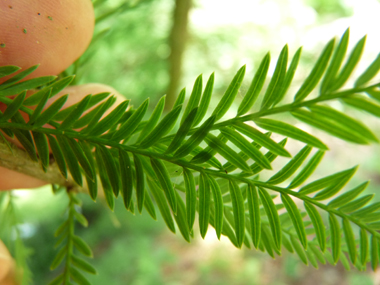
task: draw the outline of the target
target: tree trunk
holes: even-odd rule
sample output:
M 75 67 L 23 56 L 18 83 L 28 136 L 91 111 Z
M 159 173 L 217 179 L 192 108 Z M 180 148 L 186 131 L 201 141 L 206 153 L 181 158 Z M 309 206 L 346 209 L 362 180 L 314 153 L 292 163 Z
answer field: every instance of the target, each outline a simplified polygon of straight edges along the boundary
M 169 72 L 170 80 L 167 92 L 165 109 L 170 110 L 174 104 L 176 96 L 178 95 L 178 88 L 180 81 L 182 73 L 182 61 L 183 53 L 185 49 L 188 33 L 187 29 L 188 23 L 188 16 L 191 6 L 191 0 L 176 0 L 174 12 L 173 17 L 173 25 L 171 31 L 169 40 L 169 44 L 171 49 L 171 53 L 169 57 Z

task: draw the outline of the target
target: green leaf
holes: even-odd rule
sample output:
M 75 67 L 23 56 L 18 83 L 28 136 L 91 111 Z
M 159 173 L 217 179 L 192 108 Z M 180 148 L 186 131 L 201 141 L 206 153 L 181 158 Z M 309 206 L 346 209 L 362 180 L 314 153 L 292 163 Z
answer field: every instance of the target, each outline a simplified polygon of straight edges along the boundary
M 343 127 L 339 124 L 334 121 L 326 119 L 325 115 L 320 115 L 316 113 L 306 111 L 306 110 L 299 109 L 290 113 L 293 115 L 293 116 L 301 121 L 305 122 L 305 123 L 320 129 L 332 135 L 347 141 L 356 143 L 361 144 L 369 144 L 366 140 L 360 136 L 356 134 L 346 127 Z
M 81 238 L 79 236 L 73 235 L 72 238 L 73 243 L 76 249 L 84 255 L 89 257 L 93 257 L 93 254 L 91 249 L 85 241 Z
M 373 199 L 374 195 L 375 194 L 369 194 L 371 195 L 366 195 L 355 200 L 349 203 L 342 206 L 337 210 L 339 210 L 345 213 L 350 213 L 356 211 L 356 210 L 361 208 L 371 201 Z
M 308 241 L 306 235 L 305 229 L 302 218 L 301 214 L 293 200 L 286 194 L 282 193 L 281 195 L 281 199 L 291 219 L 298 236 L 304 249 L 306 250 L 307 248 Z
M 371 100 L 370 100 L 363 96 L 353 95 L 341 99 L 343 102 L 355 108 L 369 113 L 377 117 L 380 117 L 380 105 L 376 104 Z
M 350 259 L 353 265 L 354 264 L 355 264 L 357 255 L 356 248 L 355 237 L 351 226 L 350 223 L 347 218 L 343 218 L 342 220 L 343 224 L 343 230 L 347 246 Z
M 377 57 L 371 64 L 359 77 L 355 82 L 354 86 L 357 87 L 362 86 L 366 83 L 368 82 L 379 72 L 380 68 L 380 53 Z
M 314 113 L 322 116 L 329 120 L 333 121 L 333 122 L 347 130 L 347 132 L 351 132 L 358 136 L 360 136 L 372 141 L 377 142 L 378 140 L 374 134 L 362 123 L 348 116 L 343 113 L 339 112 L 334 109 L 327 106 L 322 106 L 314 105 L 314 106 L 307 107 Z
M 51 89 L 44 89 L 45 91 L 46 92 L 42 93 L 43 95 L 40 100 L 38 104 L 31 115 L 29 117 L 28 125 L 30 125 L 34 123 L 36 119 L 41 113 L 47 102 L 51 94 Z M 23 104 L 25 105 L 25 100 Z
M 68 97 L 68 95 L 64 95 L 52 103 L 42 114 L 37 117 L 33 125 L 36 127 L 41 127 L 45 124 L 49 122 L 57 113 L 63 106 L 66 102 Z
M 204 91 L 202 97 L 201 101 L 199 105 L 198 111 L 193 124 L 193 127 L 197 126 L 202 120 L 206 114 L 208 109 L 212 94 L 213 90 L 214 80 L 214 73 L 212 73 L 207 83 Z
M 180 196 L 178 193 L 179 192 L 176 192 L 177 200 L 177 214 L 175 215 L 174 216 L 175 219 L 179 229 L 183 237 L 186 241 L 190 243 L 190 233 L 187 222 L 186 217 L 186 209 L 185 205 Z
M 53 270 L 57 268 L 62 262 L 65 256 L 67 255 L 68 251 L 67 246 L 64 246 L 59 250 L 50 266 L 50 270 Z
M 161 116 L 164 109 L 166 97 L 166 95 L 162 96 L 154 109 L 147 123 L 140 133 L 140 134 L 137 141 L 142 141 L 154 128 L 157 124 Z
M 240 189 L 238 185 L 234 180 L 230 180 L 229 183 L 229 189 L 232 200 L 233 211 L 234 215 L 235 229 L 236 238 L 238 247 L 241 248 L 242 245 L 244 240 L 245 232 L 245 221 L 244 202 L 242 194 Z
M 272 77 L 270 81 L 266 92 L 263 99 L 260 110 L 265 110 L 269 108 L 278 100 L 277 96 L 278 96 L 282 93 L 283 85 L 285 78 L 287 66 L 288 54 L 288 47 L 289 46 L 285 45 L 282 50 L 277 61 L 275 70 Z
M 103 161 L 104 166 L 115 197 L 117 197 L 119 193 L 120 185 L 120 175 L 117 169 L 117 163 L 115 159 L 112 155 L 109 149 L 104 146 L 100 144 L 96 146 L 96 151 L 99 151 L 100 156 Z M 103 169 L 99 169 L 99 172 L 104 171 Z
M 365 229 L 361 228 L 360 231 L 360 248 L 359 246 L 360 254 L 360 261 L 362 265 L 365 265 L 367 262 L 369 247 L 368 241 L 368 237 L 367 233 Z
M 96 148 L 95 154 L 97 166 L 98 166 L 98 171 L 99 175 L 103 188 L 104 195 L 108 206 L 112 211 L 114 208 L 114 195 L 112 187 L 108 176 L 106 171 L 103 171 L 106 167 L 104 162 L 103 161 L 102 155 L 100 149 Z
M 198 107 L 196 107 L 190 112 L 188 116 L 181 125 L 178 130 L 175 136 L 169 146 L 165 152 L 167 154 L 171 153 L 180 147 L 181 144 L 187 135 L 193 124 L 195 118 L 198 111 Z
M 308 246 L 308 250 L 309 248 L 321 264 L 326 264 L 326 260 L 324 256 L 321 252 L 321 251 L 317 249 L 317 248 L 313 243 L 309 243 Z
M 18 95 L 13 99 L 11 104 L 8 105 L 0 119 L 4 121 L 7 121 L 15 115 L 19 110 L 22 105 L 26 95 L 26 90 Z
M 334 47 L 335 39 L 331 39 L 324 49 L 321 54 L 309 75 L 303 83 L 299 90 L 297 92 L 294 99 L 295 102 L 299 102 L 305 99 L 311 92 L 319 82 L 325 71 L 329 62 L 332 52 Z
M 116 98 L 115 96 L 111 96 L 104 102 L 78 120 L 74 126 L 80 128 L 78 127 L 82 127 L 87 126 L 82 130 L 79 132 L 83 134 L 89 133 L 93 128 L 95 128 L 101 118 L 110 107 L 116 102 Z
M 269 67 L 270 61 L 270 55 L 268 52 L 261 62 L 259 67 L 254 76 L 250 86 L 247 92 L 239 106 L 237 114 L 237 116 L 241 116 L 248 112 L 254 104 L 256 102 L 257 98 L 259 95 L 265 82 L 265 81 Z
M 257 249 L 259 245 L 261 237 L 261 227 L 260 206 L 259 204 L 260 202 L 256 187 L 250 184 L 248 184 L 247 196 L 250 221 L 251 233 L 252 240 L 255 247 Z
M 347 51 L 347 49 L 349 38 L 349 32 L 350 32 L 349 28 L 347 28 L 340 41 L 334 53 L 331 61 L 328 68 L 322 81 L 320 90 L 320 94 L 323 94 L 327 92 L 333 83 L 336 76 L 340 68 Z
M 380 202 L 376 202 L 359 210 L 352 213 L 351 215 L 355 217 L 365 219 L 367 218 L 369 214 L 373 214 L 372 213 L 379 210 L 380 208 Z
M 76 219 L 82 226 L 87 227 L 88 227 L 88 222 L 84 215 L 81 214 L 76 211 L 74 211 L 74 215 Z
M 254 119 L 255 124 L 264 129 L 286 136 L 305 143 L 317 148 L 324 150 L 328 150 L 327 146 L 323 144 L 320 140 L 301 130 L 291 125 L 278 121 L 270 119 Z
M 72 279 L 78 283 L 78 284 L 85 285 L 91 285 L 91 284 L 87 279 L 87 278 L 82 275 L 79 271 L 72 267 L 71 266 L 70 271 Z
M 38 65 L 35 65 L 25 70 L 20 72 L 1 84 L 0 89 L 0 90 L 4 89 L 21 80 L 30 74 L 37 69 Z M 10 94 L 13 95 L 15 94 Z M 10 69 L 12 69 L 11 67 Z
M 329 90 L 331 92 L 337 90 L 342 87 L 350 76 L 359 61 L 365 44 L 366 39 L 365 35 L 363 38 L 358 41 L 351 53 L 345 64 L 339 74 L 334 81 L 334 83 Z
M 96 169 L 96 165 L 93 153 L 91 149 L 91 148 L 93 148 L 83 141 L 79 140 L 78 142 L 80 145 L 88 161 L 94 168 L 93 169 L 95 175 L 93 180 L 88 177 L 86 177 L 87 184 L 90 196 L 95 201 L 97 196 L 98 186 L 97 182 Z
M 255 163 L 250 166 L 251 172 L 252 170 L 251 174 L 248 173 L 247 175 L 256 174 L 263 170 L 263 168 L 258 165 L 256 164 L 258 163 Z M 270 162 L 274 161 L 277 157 L 277 155 L 271 152 L 267 152 L 265 155 L 265 156 Z M 287 137 L 280 142 L 278 144 L 283 147 L 284 147 L 287 141 Z
M 144 173 L 141 160 L 139 156 L 137 154 L 133 154 L 135 168 L 136 178 L 136 197 L 137 201 L 138 209 L 140 213 L 141 214 L 144 203 L 145 197 L 145 180 Z M 123 182 L 123 178 L 122 176 L 122 180 Z M 132 179 L 132 177 L 129 178 Z
M 214 225 L 215 229 L 218 239 L 220 239 L 223 227 L 223 215 L 224 209 L 222 195 L 219 185 L 215 179 L 211 176 L 209 174 L 208 179 L 209 185 L 211 190 L 213 194 L 213 198 L 215 209 Z
M 210 186 L 209 184 L 207 175 L 201 172 L 200 176 L 199 189 L 198 187 L 199 194 L 198 192 L 199 200 L 199 223 L 200 233 L 203 239 L 205 238 L 207 231 L 209 223 L 210 209 Z
M 183 170 L 184 179 L 186 192 L 186 214 L 188 226 L 190 230 L 190 232 L 193 228 L 194 223 L 195 219 L 196 209 L 196 191 L 194 179 L 193 175 L 191 171 L 184 167 Z
M 286 249 L 287 250 L 291 253 L 294 253 L 294 251 L 293 247 L 290 242 L 290 241 L 284 233 L 282 235 L 282 244 Z
M 294 55 L 288 70 L 287 70 L 283 84 L 283 85 L 280 91 L 279 90 L 279 95 L 277 95 L 275 101 L 273 105 L 274 106 L 280 102 L 282 102 L 281 101 L 285 95 L 289 87 L 292 82 L 296 69 L 298 65 L 302 50 L 302 47 L 300 47 Z
M 94 164 L 91 164 L 87 158 L 83 150 L 76 140 L 68 137 L 67 140 L 76 157 L 78 161 L 82 167 L 87 177 L 91 179 L 93 182 L 96 178 L 96 175 L 95 168 Z
M 49 141 L 49 144 L 53 154 L 55 160 L 57 164 L 62 175 L 67 179 L 67 169 L 63 153 L 62 154 L 62 150 L 59 145 L 56 139 L 50 135 L 46 134 L 48 135 L 46 135 Z
M 378 101 L 380 101 L 380 92 L 379 90 L 374 88 L 375 89 L 367 90 L 365 91 L 367 95 L 368 95 L 374 99 Z
M 133 184 L 132 167 L 131 162 L 129 156 L 127 152 L 120 149 L 119 150 L 119 161 L 122 190 L 122 195 L 124 203 L 126 209 L 129 209 L 131 203 L 133 192 Z M 140 172 L 138 178 L 137 171 L 136 169 L 136 184 L 140 184 L 141 182 L 144 186 L 144 174 Z M 139 211 L 141 211 L 142 206 L 143 202 L 141 201 L 140 200 Z M 143 187 L 140 191 L 145 191 Z M 134 156 L 135 161 L 136 163 L 136 156 Z M 141 181 L 142 178 L 142 183 Z
M 87 108 L 89 102 L 92 96 L 93 95 L 88 95 L 82 99 L 79 103 L 68 115 L 61 124 L 59 128 L 60 129 L 69 129 L 80 117 Z
M 347 258 L 346 259 L 346 255 L 343 252 L 343 250 L 340 255 L 340 260 L 344 268 L 348 271 L 351 269 L 350 264 Z
M 203 163 L 213 158 L 213 157 L 217 152 L 214 148 L 208 147 L 202 151 L 195 155 L 190 162 L 193 163 L 198 164 Z M 223 143 L 226 143 L 228 140 L 221 134 L 219 134 L 217 138 Z
M 147 108 L 149 104 L 149 99 L 150 98 L 146 99 L 132 115 L 120 128 L 112 137 L 112 140 L 117 141 L 123 140 L 129 138 L 137 127 L 140 122 L 143 118 L 147 110 Z
M 18 94 L 24 91 L 34 89 L 40 86 L 42 86 L 56 79 L 58 77 L 54 76 L 42 76 L 44 77 L 39 77 L 27 80 L 13 85 L 5 88 L 5 86 L 7 82 L 4 82 L 0 87 L 0 96 L 8 96 Z
M 16 72 L 17 71 L 21 69 L 21 68 L 17 66 L 7 65 L 8 66 L 4 66 L 0 67 L 0 78 L 4 77 Z
M 295 251 L 300 258 L 302 262 L 306 265 L 308 265 L 308 262 L 306 254 L 304 250 L 300 245 L 297 239 L 290 235 L 290 239 Z
M 41 162 L 42 168 L 44 171 L 45 172 L 46 172 L 48 167 L 49 167 L 49 148 L 47 138 L 45 134 L 37 132 L 32 132 L 35 144 L 37 148 L 39 158 Z
M 90 131 L 88 133 L 89 136 L 98 136 L 102 134 L 116 124 L 117 124 L 120 119 L 124 114 L 129 104 L 129 100 L 126 100 L 121 103 L 109 114 L 106 117 L 96 124 L 96 126 Z
M 198 107 L 199 102 L 201 97 L 202 91 L 202 74 L 198 76 L 194 84 L 192 92 L 190 98 L 184 111 L 184 113 L 181 120 L 181 125 L 187 117 L 194 108 Z
M 300 189 L 299 193 L 301 193 L 305 195 L 309 194 L 324 188 L 331 186 L 333 186 L 338 182 L 345 177 L 351 177 L 356 170 L 358 168 L 356 167 L 349 169 L 330 175 L 312 182 L 306 185 Z
M 145 196 L 144 202 L 144 206 L 147 211 L 151 217 L 155 220 L 156 220 L 156 217 L 155 208 L 149 194 L 148 195 L 147 190 L 145 190 L 145 193 L 144 198 Z
M 234 101 L 237 94 L 241 85 L 245 74 L 246 66 L 244 65 L 245 66 L 241 67 L 234 77 L 232 81 L 229 86 L 225 92 L 223 96 L 214 110 L 211 116 L 215 116 L 216 120 L 217 121 L 223 117 L 224 115 L 229 109 Z
M 356 171 L 357 169 L 357 167 L 353 167 L 355 168 L 349 169 L 352 171 L 348 171 L 347 174 L 338 181 L 337 182 L 321 191 L 314 196 L 313 199 L 318 200 L 318 201 L 327 199 L 333 196 L 341 190 L 351 178 Z
M 158 207 L 161 214 L 164 220 L 170 231 L 174 232 L 175 234 L 175 228 L 173 220 L 171 215 L 170 210 L 167 204 L 167 201 L 161 189 L 159 189 L 155 182 L 152 181 L 149 177 L 147 180 L 149 188 L 150 188 L 151 192 L 153 195 Z M 144 164 L 144 168 L 146 169 L 146 167 Z
M 223 135 L 235 145 L 242 151 L 255 161 L 258 165 L 266 169 L 271 169 L 271 167 L 270 163 L 266 157 L 255 147 L 250 143 L 241 135 L 235 131 L 225 127 L 219 130 L 223 133 Z
M 98 274 L 95 268 L 90 264 L 86 261 L 80 258 L 75 256 L 76 255 L 72 255 L 71 257 L 72 259 L 73 265 L 84 271 L 94 275 Z
M 306 201 L 304 201 L 304 205 L 307 212 L 312 222 L 318 242 L 322 252 L 325 252 L 326 246 L 326 232 L 324 224 L 321 217 L 319 213 L 312 204 Z
M 279 171 L 270 178 L 267 182 L 267 183 L 274 184 L 278 184 L 284 181 L 290 177 L 301 165 L 303 162 L 307 157 L 312 149 L 313 148 L 307 145 L 302 150 L 298 152 L 296 156 L 292 159 Z
M 73 150 L 68 142 L 68 140 L 65 136 L 59 135 L 56 136 L 56 137 L 61 150 L 71 174 L 71 175 L 76 183 L 81 186 L 83 185 L 81 172 L 78 161 Z
M 375 235 L 371 235 L 371 266 L 373 271 L 375 271 L 377 268 L 379 263 L 378 242 L 378 241 Z
M 276 247 L 273 237 L 270 233 L 270 231 L 268 227 L 263 225 L 262 223 L 262 228 L 261 230 L 262 236 L 260 244 L 260 249 L 262 246 L 263 245 L 268 254 L 274 259 L 275 257 L 274 252 L 276 252 L 279 256 L 281 253 Z
M 280 250 L 281 248 L 281 229 L 280 222 L 277 210 L 275 205 L 273 201 L 268 192 L 260 187 L 259 188 L 259 192 L 260 198 L 264 207 L 266 214 L 268 218 L 272 233 L 275 243 L 277 249 Z
M 320 162 L 323 157 L 324 153 L 324 151 L 318 150 L 314 155 L 309 161 L 307 164 L 292 181 L 288 187 L 286 187 L 292 189 L 296 187 L 297 187 L 307 180 L 307 179 L 314 171 Z
M 182 108 L 182 104 L 178 106 L 167 114 L 160 122 L 145 138 L 140 144 L 139 147 L 142 148 L 147 148 L 155 144 L 159 139 L 167 134 L 174 126 L 178 118 Z
M 228 161 L 244 171 L 248 172 L 252 172 L 251 171 L 249 167 L 243 159 L 233 150 L 220 140 L 211 134 L 209 133 L 205 138 L 206 143 L 213 149 L 215 150 Z
M 175 195 L 172 183 L 170 179 L 170 176 L 165 166 L 162 161 L 157 159 L 152 158 L 150 159 L 152 167 L 157 177 L 162 189 L 163 190 L 171 208 L 174 213 L 174 215 L 177 211 L 176 195 Z
M 337 219 L 334 214 L 330 213 L 329 216 L 329 223 L 331 231 L 331 246 L 333 258 L 335 264 L 338 262 L 341 251 L 341 238 L 340 227 Z
M 46 93 L 50 93 L 49 98 L 53 97 L 54 96 L 66 87 L 71 83 L 75 76 L 70 76 L 63 78 L 53 83 L 42 89 L 25 99 L 24 104 L 26 106 L 32 106 L 36 105 L 40 103 L 42 98 L 44 97 Z
M 185 100 L 186 94 L 186 90 L 187 89 L 183 88 L 177 98 L 174 104 L 172 109 L 174 109 L 179 106 L 183 104 Z
M 173 156 L 177 158 L 180 158 L 185 156 L 191 152 L 194 148 L 200 144 L 209 132 L 213 126 L 215 121 L 215 117 L 213 116 L 212 116 L 201 125 L 181 147 L 175 152 Z

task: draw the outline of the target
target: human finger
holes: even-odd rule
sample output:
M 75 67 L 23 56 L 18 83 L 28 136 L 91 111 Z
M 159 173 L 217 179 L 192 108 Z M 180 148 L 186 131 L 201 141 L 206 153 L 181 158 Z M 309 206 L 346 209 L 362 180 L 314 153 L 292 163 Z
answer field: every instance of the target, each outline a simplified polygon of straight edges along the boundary
M 15 65 L 20 67 L 24 70 L 36 64 L 40 64 L 39 68 L 28 77 L 34 77 L 57 74 L 69 67 L 85 50 L 89 44 L 93 35 L 94 23 L 94 11 L 90 0 L 67 0 L 63 1 L 59 0 L 20 0 L 16 1 L 0 1 L 0 66 L 9 65 Z

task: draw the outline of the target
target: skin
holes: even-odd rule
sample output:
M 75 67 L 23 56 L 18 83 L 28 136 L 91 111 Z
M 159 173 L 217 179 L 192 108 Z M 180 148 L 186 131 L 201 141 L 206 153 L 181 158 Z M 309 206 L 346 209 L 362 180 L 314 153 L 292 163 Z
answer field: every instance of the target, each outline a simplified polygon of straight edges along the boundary
M 92 38 L 94 26 L 94 11 L 90 0 L 1 0 L 0 5 L 0 66 L 15 65 L 20 67 L 24 70 L 39 63 L 39 68 L 25 79 L 49 75 L 57 75 L 71 65 L 87 48 Z M 118 97 L 115 107 L 124 98 L 112 88 L 101 84 L 87 84 L 78 86 L 70 86 L 54 97 L 53 101 L 65 94 L 70 94 L 66 106 L 77 103 L 88 94 L 95 94 L 103 92 L 110 92 Z M 39 187 L 47 183 L 43 181 L 0 167 L 0 190 L 22 189 Z M 14 262 L 5 246 L 0 242 L 0 284 L 17 284 L 15 276 L 15 269 Z M 1 78 L 0 83 L 4 82 L 8 78 Z M 0 110 L 6 106 L 0 104 Z

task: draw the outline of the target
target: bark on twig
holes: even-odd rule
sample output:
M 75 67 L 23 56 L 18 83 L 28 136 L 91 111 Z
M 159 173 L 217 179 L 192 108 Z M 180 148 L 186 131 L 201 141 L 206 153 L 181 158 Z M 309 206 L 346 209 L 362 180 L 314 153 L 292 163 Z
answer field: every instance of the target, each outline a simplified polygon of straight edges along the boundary
M 25 150 L 19 148 L 12 144 L 10 144 L 11 150 L 5 142 L 0 140 L 0 166 L 34 177 L 47 182 L 47 184 L 57 184 L 65 187 L 69 189 L 79 188 L 79 186 L 75 184 L 73 180 L 70 178 L 66 180 L 62 175 L 56 163 L 55 162 L 49 165 L 46 174 L 42 169 L 41 165 L 37 162 L 32 160 L 29 156 Z

